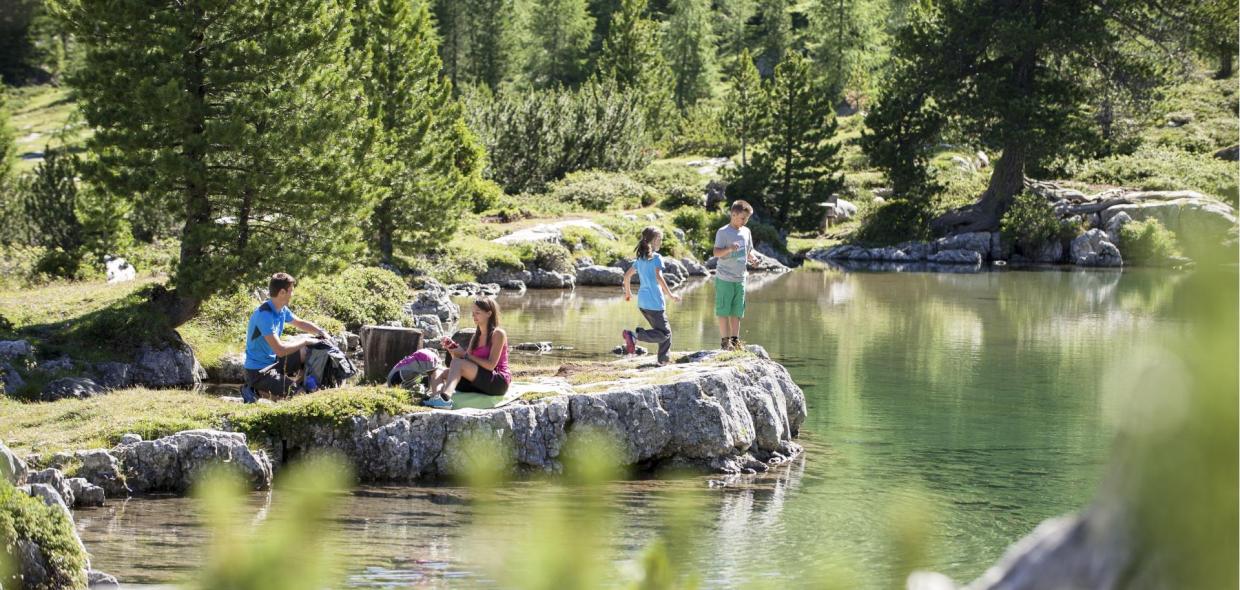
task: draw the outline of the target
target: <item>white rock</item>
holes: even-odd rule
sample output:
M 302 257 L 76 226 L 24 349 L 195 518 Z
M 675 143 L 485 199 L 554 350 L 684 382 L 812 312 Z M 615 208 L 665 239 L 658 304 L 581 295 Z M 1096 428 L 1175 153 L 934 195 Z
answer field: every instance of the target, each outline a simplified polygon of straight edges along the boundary
M 136 270 L 128 261 L 123 258 L 111 255 L 106 255 L 104 259 L 105 261 L 106 275 L 108 283 L 115 283 L 131 281 L 136 278 Z

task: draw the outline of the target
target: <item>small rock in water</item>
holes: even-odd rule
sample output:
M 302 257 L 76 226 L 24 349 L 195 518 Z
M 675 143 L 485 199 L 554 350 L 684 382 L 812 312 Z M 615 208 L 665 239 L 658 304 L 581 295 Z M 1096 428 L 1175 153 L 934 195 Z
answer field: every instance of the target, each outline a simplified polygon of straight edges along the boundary
M 550 352 L 553 348 L 551 342 L 526 342 L 515 345 L 516 350 L 542 353 Z
M 87 570 L 88 585 L 91 590 L 119 590 L 120 586 L 116 577 L 97 570 Z

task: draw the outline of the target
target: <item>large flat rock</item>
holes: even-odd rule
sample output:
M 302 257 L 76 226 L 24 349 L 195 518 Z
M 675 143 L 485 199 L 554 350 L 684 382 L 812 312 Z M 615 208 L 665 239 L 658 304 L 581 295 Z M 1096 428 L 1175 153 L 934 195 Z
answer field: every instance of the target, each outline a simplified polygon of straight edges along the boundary
M 583 430 L 610 435 L 623 465 L 649 467 L 668 465 L 727 473 L 762 471 L 801 452 L 794 440 L 806 415 L 805 397 L 785 368 L 761 354 L 695 353 L 684 358 L 693 360 L 656 368 L 648 358 L 566 366 L 567 377 L 550 377 L 521 386 L 530 393 L 516 402 L 488 410 L 420 411 L 398 416 L 356 416 L 350 424 L 312 426 L 291 437 L 265 441 L 269 447 L 293 455 L 324 448 L 339 450 L 352 461 L 359 477 L 370 482 L 401 482 L 452 475 L 469 462 L 467 442 L 478 437 L 499 442 L 510 471 L 561 472 L 561 453 L 571 436 Z

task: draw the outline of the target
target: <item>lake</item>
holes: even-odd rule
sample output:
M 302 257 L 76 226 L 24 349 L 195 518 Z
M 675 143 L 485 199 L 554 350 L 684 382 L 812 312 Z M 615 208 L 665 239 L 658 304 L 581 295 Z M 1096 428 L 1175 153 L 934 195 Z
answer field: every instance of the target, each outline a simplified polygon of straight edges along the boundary
M 809 413 L 799 439 L 807 452 L 791 464 L 757 478 L 688 477 L 615 482 L 605 489 L 612 525 L 598 531 L 618 561 L 612 579 L 625 581 L 641 551 L 672 516 L 678 496 L 692 496 L 697 507 L 689 519 L 694 545 L 677 566 L 699 572 L 705 587 L 728 588 L 797 580 L 827 563 L 856 573 L 859 587 L 891 587 L 899 540 L 920 521 L 926 564 L 963 582 L 971 581 L 1042 520 L 1078 509 L 1089 500 L 1101 476 L 1110 445 L 1116 405 L 1102 392 L 1110 370 L 1180 331 L 1183 324 L 1170 309 L 1183 275 L 1160 271 L 1008 271 L 970 274 L 847 272 L 815 266 L 780 275 L 752 275 L 742 340 L 763 345 L 806 391 Z M 512 586 L 488 566 L 493 556 L 478 548 L 505 542 L 529 526 L 530 516 L 544 500 L 587 492 L 541 481 L 509 483 L 497 492 L 502 500 L 483 526 L 469 490 L 450 486 L 379 486 L 362 488 L 348 497 L 337 521 L 349 588 Z M 169 584 L 192 572 L 207 541 L 190 498 L 143 498 L 75 512 L 78 527 L 96 568 L 115 575 L 125 584 Z M 502 320 L 513 342 L 546 341 L 571 348 L 536 357 L 513 352 L 513 361 L 527 364 L 610 358 L 623 330 L 641 319 L 634 302 L 625 303 L 618 287 L 501 295 Z M 670 307 L 674 352 L 718 347 L 712 285 L 700 278 L 684 287 L 685 301 Z M 256 520 L 265 513 L 271 494 L 252 494 L 247 505 Z

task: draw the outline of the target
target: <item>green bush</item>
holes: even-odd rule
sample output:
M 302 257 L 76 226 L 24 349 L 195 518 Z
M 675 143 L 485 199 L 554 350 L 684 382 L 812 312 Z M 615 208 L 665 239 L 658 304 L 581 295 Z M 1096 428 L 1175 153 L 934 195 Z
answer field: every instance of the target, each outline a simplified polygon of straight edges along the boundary
M 710 257 L 712 253 L 714 228 L 709 225 L 713 216 L 700 207 L 687 207 L 678 208 L 672 215 L 672 224 L 685 232 L 686 246 L 695 256 L 704 259 Z
M 559 201 L 572 204 L 592 211 L 606 211 L 610 209 L 629 209 L 658 198 L 657 192 L 653 188 L 634 180 L 625 174 L 596 171 L 573 172 L 552 185 L 550 193 Z
M 683 163 L 679 162 L 659 162 L 651 164 L 640 171 L 633 173 L 632 177 L 636 180 L 652 187 L 665 194 L 677 187 L 687 187 L 691 186 L 704 189 L 708 179 Z
M 409 298 L 409 289 L 399 276 L 385 269 L 370 267 L 352 267 L 336 275 L 307 279 L 299 284 L 291 306 L 299 315 L 318 323 L 320 319 L 330 318 L 339 321 L 349 330 L 356 330 L 367 324 L 379 324 L 401 319 L 403 305 Z
M 659 203 L 660 208 L 670 211 L 674 211 L 686 207 L 693 207 L 703 210 L 705 202 L 703 188 L 698 186 L 690 186 L 681 185 L 672 188 L 666 192 L 667 196 Z
M 6 572 L 0 569 L 0 586 L 30 590 L 57 590 L 86 587 L 86 570 L 87 556 L 78 541 L 71 521 L 59 507 L 48 506 L 41 500 L 22 493 L 5 480 L 0 479 L 0 564 L 19 564 L 19 550 L 16 541 L 22 539 L 33 541 L 38 547 L 40 555 L 48 567 L 46 585 L 23 584 L 17 571 Z
M 900 199 L 891 201 L 876 207 L 864 209 L 861 214 L 858 229 L 853 239 L 858 243 L 867 246 L 886 246 L 912 240 L 926 240 L 930 238 L 929 224 L 932 214 L 921 204 Z
M 569 250 L 560 244 L 547 242 L 527 242 L 518 245 L 517 251 L 521 261 L 525 266 L 527 270 L 541 269 L 559 272 L 571 273 L 574 269 L 573 258 Z
M 1086 163 L 1077 178 L 1085 182 L 1119 185 L 1142 190 L 1193 190 L 1214 196 L 1236 206 L 1240 197 L 1240 186 L 1235 163 L 1216 159 L 1208 154 L 1193 154 L 1176 148 L 1142 147 L 1132 154 L 1115 156 Z
M 645 166 L 652 152 L 644 122 L 642 98 L 637 91 L 621 89 L 611 82 L 591 82 L 574 89 L 514 90 L 494 94 L 482 90 L 466 93 L 466 120 L 485 145 L 489 158 L 488 175 L 510 193 L 543 190 L 547 184 L 575 171 L 588 169 L 611 170 L 630 170 Z
M 666 139 L 666 150 L 669 155 L 702 154 L 714 157 L 725 157 L 739 152 L 740 144 L 736 137 L 727 131 L 721 123 L 718 110 L 707 104 L 700 104 L 689 109 L 678 121 L 676 131 Z
M 568 226 L 561 229 L 562 239 L 566 247 L 572 254 L 574 258 L 588 257 L 597 264 L 609 264 L 620 258 L 624 258 L 626 253 L 622 244 L 615 240 L 609 240 L 595 231 L 588 228 Z
M 1025 253 L 1031 253 L 1051 239 L 1059 237 L 1063 228 L 1050 203 L 1043 197 L 1030 192 L 1023 192 L 1016 196 L 1013 203 L 1000 221 L 1000 230 L 1004 241 L 1013 244 Z
M 1160 223 L 1157 219 L 1150 218 L 1142 221 L 1134 221 L 1124 224 L 1120 231 L 1120 245 L 1125 264 L 1136 265 L 1158 265 L 1166 263 L 1172 258 L 1180 255 L 1180 250 L 1175 234 Z

